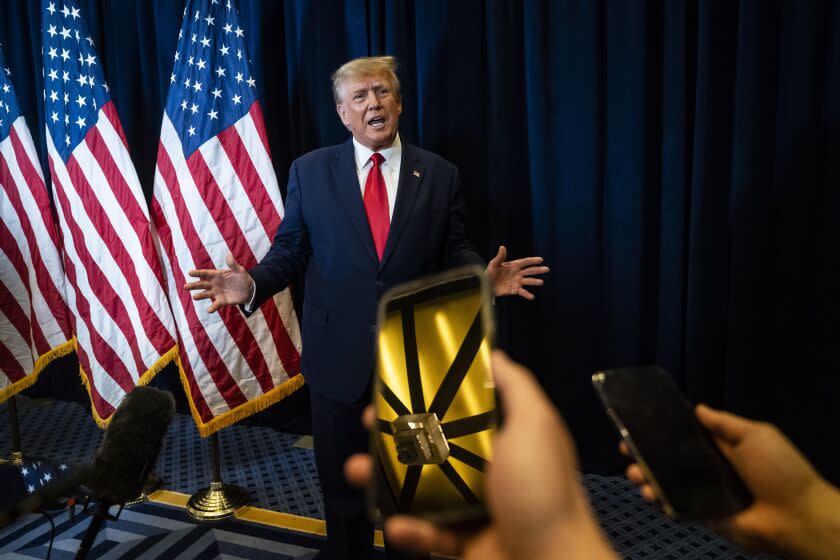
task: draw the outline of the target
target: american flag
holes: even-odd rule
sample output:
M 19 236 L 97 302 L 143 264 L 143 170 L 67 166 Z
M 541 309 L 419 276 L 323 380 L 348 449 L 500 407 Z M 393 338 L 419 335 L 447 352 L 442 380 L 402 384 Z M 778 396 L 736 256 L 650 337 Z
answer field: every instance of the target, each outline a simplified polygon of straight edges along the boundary
M 63 243 L 68 305 L 72 314 L 82 378 L 90 394 L 95 420 L 104 427 L 123 397 L 136 385 L 146 383 L 156 372 L 177 356 L 174 323 L 162 286 L 162 271 L 155 245 L 147 207 L 92 37 L 87 31 L 78 7 L 72 1 L 46 0 L 42 3 L 46 136 L 53 191 Z
M 237 11 L 230 0 L 188 0 L 176 50 L 159 144 L 152 213 L 165 255 L 170 297 L 180 336 L 180 360 L 184 383 L 200 433 L 206 436 L 279 400 L 302 384 L 299 374 L 300 330 L 288 290 L 274 297 L 247 319 L 234 307 L 226 307 L 214 314 L 208 314 L 209 300 L 193 301 L 184 287 L 189 269 L 225 268 L 228 251 L 242 265 L 249 268 L 265 255 L 283 216 L 283 206 L 272 163 L 254 78 L 250 70 L 244 37 Z
M 11 80 L 11 72 L 5 65 L 3 53 L 0 49 L 0 401 L 31 385 L 45 365 L 54 358 L 72 351 L 72 336 L 64 298 L 64 274 L 61 263 L 58 236 L 36 149 L 20 109 Z

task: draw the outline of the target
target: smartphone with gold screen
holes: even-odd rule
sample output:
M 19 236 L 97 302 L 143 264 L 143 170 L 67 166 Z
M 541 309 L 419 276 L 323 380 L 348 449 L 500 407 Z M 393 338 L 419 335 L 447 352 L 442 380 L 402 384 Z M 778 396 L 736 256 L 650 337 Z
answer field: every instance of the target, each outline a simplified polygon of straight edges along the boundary
M 490 354 L 493 332 L 491 305 L 484 271 L 478 267 L 463 267 L 396 287 L 385 294 L 380 302 L 378 318 L 377 361 L 372 397 L 377 419 L 371 438 L 371 452 L 374 457 L 374 474 L 369 493 L 371 516 L 405 513 L 441 523 L 479 522 L 486 518 L 484 472 L 487 462 L 491 460 L 492 441 L 497 421 L 496 397 L 490 370 Z

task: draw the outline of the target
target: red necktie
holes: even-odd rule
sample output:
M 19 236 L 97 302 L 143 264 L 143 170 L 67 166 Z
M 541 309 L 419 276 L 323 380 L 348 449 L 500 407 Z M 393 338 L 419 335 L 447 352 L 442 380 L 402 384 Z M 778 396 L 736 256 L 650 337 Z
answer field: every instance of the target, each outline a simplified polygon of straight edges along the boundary
M 379 153 L 373 153 L 371 157 L 373 164 L 366 179 L 364 197 L 364 203 L 376 250 L 380 260 L 382 259 L 390 225 L 389 206 L 385 182 L 380 167 L 385 158 Z

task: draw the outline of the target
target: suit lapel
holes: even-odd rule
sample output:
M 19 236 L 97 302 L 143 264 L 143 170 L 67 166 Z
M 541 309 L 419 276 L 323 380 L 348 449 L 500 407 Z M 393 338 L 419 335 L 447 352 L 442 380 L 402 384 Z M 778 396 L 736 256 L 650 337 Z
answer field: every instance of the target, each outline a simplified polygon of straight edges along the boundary
M 396 201 L 382 260 L 380 270 L 386 266 L 411 215 L 425 171 L 419 160 L 417 154 L 410 144 L 402 144 L 402 159 Z
M 378 262 L 378 258 L 372 236 L 359 186 L 352 138 L 341 146 L 332 164 L 332 169 L 335 189 L 338 195 L 339 203 L 346 211 L 369 254 L 370 257 Z

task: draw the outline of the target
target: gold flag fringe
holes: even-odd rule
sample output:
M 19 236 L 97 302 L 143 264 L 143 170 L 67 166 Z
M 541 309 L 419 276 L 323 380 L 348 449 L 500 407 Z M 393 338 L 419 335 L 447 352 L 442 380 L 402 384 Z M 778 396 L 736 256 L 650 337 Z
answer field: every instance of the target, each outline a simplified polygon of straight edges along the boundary
M 154 377 L 158 373 L 169 363 L 178 359 L 178 346 L 175 345 L 165 353 L 145 372 L 141 375 L 135 386 L 145 385 L 149 383 Z M 93 419 L 100 428 L 105 429 L 108 425 L 112 416 L 104 419 L 99 416 L 93 404 L 91 391 L 88 378 L 80 365 L 79 371 L 82 382 L 86 389 L 91 400 L 91 408 Z M 180 363 L 178 363 L 179 368 L 180 370 Z
M 264 394 L 236 408 L 218 416 L 206 423 L 202 422 L 193 402 L 188 382 L 179 355 L 176 359 L 182 384 L 192 415 L 201 437 L 207 437 L 220 430 L 269 407 L 290 395 L 305 384 L 305 380 L 302 374 L 298 374 L 291 377 L 284 383 Z
M 13 384 L 0 390 L 0 402 L 3 402 L 12 396 L 33 385 L 37 380 L 40 374 L 49 363 L 58 358 L 67 355 L 75 350 L 75 336 L 73 338 L 43 354 L 35 362 L 32 372 Z

